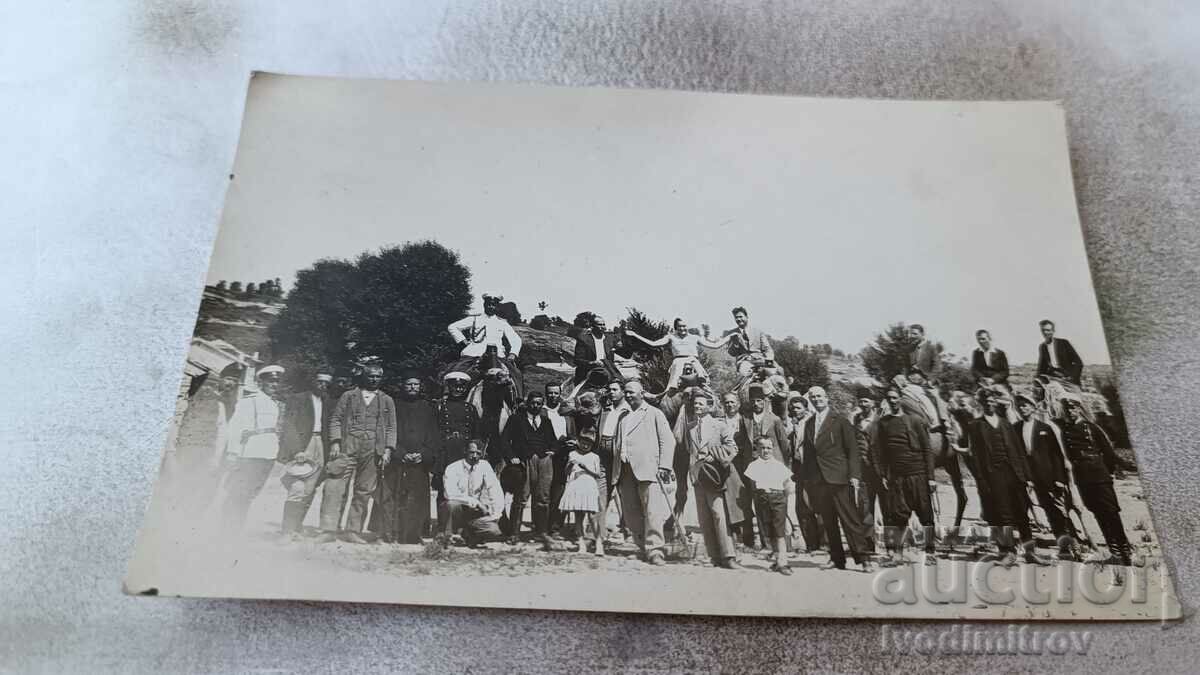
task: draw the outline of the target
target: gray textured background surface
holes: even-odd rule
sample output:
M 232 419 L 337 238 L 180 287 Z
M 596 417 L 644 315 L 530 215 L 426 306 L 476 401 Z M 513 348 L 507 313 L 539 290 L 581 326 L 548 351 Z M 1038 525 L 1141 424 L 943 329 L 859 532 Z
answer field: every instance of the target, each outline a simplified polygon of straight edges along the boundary
M 246 76 L 250 69 L 325 75 L 428 79 L 489 79 L 825 96 L 988 99 L 1063 98 L 1068 114 L 1076 187 L 1095 283 L 1153 512 L 1186 608 L 1197 599 L 1198 464 L 1194 406 L 1200 386 L 1200 228 L 1197 224 L 1200 139 L 1200 2 L 797 2 L 793 3 L 643 2 L 114 2 L 5 3 L 0 14 L 0 312 L 5 393 L 0 411 L 0 669 L 60 671 L 330 670 L 336 663 L 363 669 L 526 671 L 599 668 L 755 671 L 806 668 L 850 670 L 905 665 L 917 670 L 1012 669 L 1195 670 L 1200 641 L 1194 620 L 1164 631 L 1156 625 L 1102 626 L 1089 658 L 879 658 L 879 625 L 863 622 L 767 621 L 129 598 L 119 595 L 119 582 L 150 492 L 237 140 Z

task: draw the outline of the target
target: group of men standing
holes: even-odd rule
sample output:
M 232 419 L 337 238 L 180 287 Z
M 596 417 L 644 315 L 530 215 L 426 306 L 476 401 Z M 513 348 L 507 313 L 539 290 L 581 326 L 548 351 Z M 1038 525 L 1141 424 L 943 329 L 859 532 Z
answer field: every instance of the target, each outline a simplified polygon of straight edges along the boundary
M 988 331 L 979 330 L 971 368 L 980 384 L 977 416 L 957 417 L 928 386 L 939 359 L 920 326 L 912 326 L 917 343 L 909 373 L 887 389 L 881 400 L 868 388 L 858 390 L 858 408 L 849 418 L 834 412 L 822 387 L 787 393 L 780 415 L 770 399 L 781 394 L 754 374 L 773 360 L 769 336 L 749 326 L 747 310 L 735 307 L 730 351 L 749 386 L 717 397 L 702 378 L 686 374 L 676 395 L 653 401 L 636 378 L 625 382 L 614 362 L 616 344 L 599 317 L 576 338 L 575 373 L 568 397 L 557 383 L 526 393 L 491 440 L 466 393 L 485 367 L 516 371 L 521 338 L 494 311 L 499 298 L 484 296 L 485 315 L 454 323 L 449 330 L 462 347 L 461 359 L 440 374 L 444 395 L 432 401 L 423 398 L 421 377 L 406 374 L 396 399 L 379 389 L 385 377 L 381 365 L 363 366 L 355 384 L 349 372 L 317 373 L 309 390 L 278 400 L 283 367 L 269 366 L 257 371 L 257 390 L 239 399 L 222 384 L 224 407 L 218 423 L 217 458 L 224 458 L 222 520 L 227 530 L 238 530 L 276 460 L 285 464 L 281 538 L 295 540 L 318 489 L 322 490 L 318 541 L 367 543 L 366 528 L 385 542 L 416 544 L 429 534 L 430 490 L 437 492 L 438 536 L 445 544 L 459 533 L 468 546 L 492 540 L 520 541 L 524 509 L 529 503 L 533 539 L 550 547 L 567 515 L 559 510 L 569 451 L 585 441 L 600 458 L 598 537 L 608 535 L 607 506 L 615 498 L 623 525 L 645 562 L 662 566 L 669 522 L 677 533 L 689 490 L 693 495 L 707 555 L 716 567 L 738 569 L 738 543 L 745 549 L 775 548 L 773 569 L 790 575 L 781 541 L 790 520 L 809 550 L 828 549 L 828 567 L 846 569 L 848 555 L 865 571 L 874 566 L 876 502 L 883 513 L 886 548 L 899 554 L 910 537 L 908 524 L 913 515 L 926 528 L 925 551 L 933 552 L 935 458 L 952 444 L 962 448 L 978 484 L 986 522 L 997 528 L 996 547 L 1008 558 L 1023 544 L 1026 562 L 1038 562 L 1026 510 L 1034 493 L 1066 555 L 1078 534 L 1071 520 L 1070 472 L 1085 506 L 1095 514 L 1114 559 L 1128 565 L 1131 553 L 1110 477 L 1119 462 L 1105 433 L 1084 415 L 1079 395 L 1063 395 L 1057 416 L 1037 396 L 1011 396 L 1007 355 L 992 346 Z M 1053 322 L 1043 321 L 1038 376 L 1079 385 L 1083 363 L 1069 342 L 1055 338 Z

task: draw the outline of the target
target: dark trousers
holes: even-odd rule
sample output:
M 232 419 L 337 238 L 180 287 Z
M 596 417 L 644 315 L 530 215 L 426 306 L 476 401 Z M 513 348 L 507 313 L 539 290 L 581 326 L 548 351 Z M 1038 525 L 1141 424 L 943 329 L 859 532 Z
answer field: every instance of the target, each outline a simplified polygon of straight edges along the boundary
M 1032 532 L 1028 518 L 1027 508 L 1028 496 L 1024 482 L 1020 480 L 1011 467 L 1005 464 L 991 467 L 987 470 L 987 481 L 989 485 L 990 517 L 989 523 L 993 528 L 993 537 L 1000 552 L 1015 551 L 1016 543 L 1013 539 L 1013 529 L 1017 531 L 1022 542 L 1032 541 Z
M 883 493 L 881 480 L 872 466 L 864 464 L 862 469 L 863 477 L 858 493 L 858 503 L 864 527 L 864 532 L 869 546 L 873 549 L 875 544 L 877 522 L 876 521 L 876 505 Z
M 528 479 L 533 529 L 535 536 L 549 535 L 553 528 L 559 521 L 559 511 L 558 506 L 563 490 L 562 470 L 556 456 L 544 455 L 530 457 L 527 463 Z
M 386 539 L 400 543 L 412 544 L 419 543 L 429 517 L 429 493 L 430 479 L 428 469 L 422 464 L 408 464 L 393 460 L 384 470 L 380 485 L 381 501 L 378 508 L 380 514 L 379 534 Z
M 511 507 L 509 512 L 501 517 L 501 528 L 505 536 L 519 536 L 525 507 L 529 496 L 528 464 L 505 464 L 498 473 L 501 486 L 506 495 L 511 495 Z
M 274 459 L 238 458 L 228 473 L 225 480 L 226 495 L 221 512 L 221 520 L 225 533 L 230 534 L 241 532 L 250 506 L 264 486 L 274 465 Z
M 795 512 L 798 526 L 808 552 L 812 552 L 820 548 L 822 541 L 822 527 L 816 511 L 813 497 L 806 489 L 807 483 L 796 480 L 796 493 Z M 792 462 L 793 478 L 800 477 L 800 462 Z
M 498 539 L 502 536 L 497 520 L 486 518 L 481 510 L 456 502 L 440 501 L 438 505 L 438 521 L 444 535 L 449 536 L 462 529 L 462 535 L 468 546 Z
M 1060 487 L 1052 484 L 1035 484 L 1035 491 L 1038 502 L 1047 517 L 1051 529 L 1057 541 L 1060 552 L 1070 550 L 1072 543 L 1078 538 L 1074 526 L 1069 517 L 1067 506 L 1068 492 L 1066 486 Z
M 755 523 L 759 516 L 755 511 L 755 483 L 744 474 L 750 460 L 743 461 L 739 458 L 734 458 L 734 466 L 742 480 L 744 488 L 739 496 L 738 505 L 743 514 L 744 518 L 740 525 L 740 538 L 745 547 L 755 548 Z M 763 527 L 761 522 L 758 527 L 759 533 L 759 546 L 764 547 L 769 546 L 771 542 L 766 542 L 763 532 Z
M 1126 566 L 1131 563 L 1132 547 L 1127 537 L 1120 514 L 1120 507 L 1111 481 L 1101 483 L 1083 483 L 1077 484 L 1081 498 L 1086 508 L 1093 513 L 1099 525 L 1107 547 L 1112 554 L 1118 556 Z
M 345 530 L 352 532 L 361 532 L 370 502 L 377 490 L 378 476 L 377 465 L 378 457 L 373 453 L 364 453 L 351 457 L 353 464 L 352 470 L 342 477 L 327 477 L 324 483 L 321 511 L 321 530 L 336 531 L 348 493 L 351 503 Z
M 851 554 L 857 563 L 863 563 L 873 554 L 873 550 L 868 549 L 859 510 L 852 501 L 849 485 L 839 485 L 829 484 L 822 481 L 814 481 L 806 484 L 805 488 L 814 499 L 816 510 L 823 524 L 825 535 L 828 541 L 831 562 L 838 567 L 844 567 L 846 563 L 846 556 L 842 541 L 842 530 L 844 530 Z
M 887 545 L 890 550 L 902 551 L 911 516 L 915 513 L 924 530 L 924 545 L 926 552 L 932 553 L 935 547 L 934 522 L 927 476 L 924 473 L 893 477 L 889 482 L 885 519 L 885 523 L 888 527 Z

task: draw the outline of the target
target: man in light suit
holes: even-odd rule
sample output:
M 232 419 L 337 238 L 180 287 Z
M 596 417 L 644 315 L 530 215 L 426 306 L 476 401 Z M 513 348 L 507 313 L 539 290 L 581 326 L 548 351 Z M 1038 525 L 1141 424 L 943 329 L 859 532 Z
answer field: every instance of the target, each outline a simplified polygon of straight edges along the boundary
M 806 420 L 801 474 L 808 492 L 822 521 L 829 547 L 831 568 L 846 569 L 846 556 L 842 543 L 842 529 L 844 529 L 851 553 L 856 563 L 862 566 L 864 572 L 871 571 L 873 550 L 869 549 L 861 515 L 851 494 L 852 489 L 856 491 L 860 488 L 861 470 L 856 431 L 847 419 L 835 413 L 829 408 L 827 395 L 823 388 L 814 386 L 807 393 L 815 413 Z
M 670 512 L 668 493 L 674 490 L 675 476 L 672 468 L 675 446 L 675 437 L 664 413 L 644 401 L 644 389 L 639 381 L 629 381 L 622 390 L 630 409 L 618 422 L 615 437 L 614 473 L 626 523 L 646 561 L 655 566 L 665 565 L 663 529 Z
M 1083 362 L 1071 343 L 1065 339 L 1055 338 L 1055 324 L 1047 319 L 1039 323 L 1044 340 L 1039 346 L 1039 357 L 1036 375 L 1046 375 L 1066 379 L 1080 387 L 1083 367 Z
M 732 469 L 732 461 L 738 452 L 731 429 L 711 415 L 712 395 L 701 387 L 690 387 L 685 394 L 689 401 L 690 412 L 680 415 L 676 423 L 675 432 L 680 449 L 688 458 L 686 475 L 695 487 L 697 515 L 706 550 L 713 565 L 724 569 L 742 569 L 737 561 L 734 543 L 729 530 L 731 525 L 741 521 L 743 515 L 737 505 L 742 485 L 738 473 Z
M 729 339 L 728 346 L 728 353 L 735 358 L 739 377 L 745 379 L 753 375 L 755 356 L 761 361 L 774 361 L 774 355 L 769 336 L 764 332 L 749 325 L 747 309 L 739 306 L 731 311 L 737 327 L 725 331 L 722 337 Z

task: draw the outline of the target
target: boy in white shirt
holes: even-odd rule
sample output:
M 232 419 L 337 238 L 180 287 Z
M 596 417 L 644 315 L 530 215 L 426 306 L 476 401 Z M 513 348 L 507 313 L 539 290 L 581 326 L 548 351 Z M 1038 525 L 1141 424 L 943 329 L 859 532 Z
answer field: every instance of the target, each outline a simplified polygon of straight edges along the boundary
M 747 466 L 745 476 L 754 482 L 755 490 L 755 511 L 759 516 L 760 525 L 764 530 L 763 534 L 773 545 L 776 556 L 770 570 L 786 575 L 792 574 L 788 561 L 786 538 L 788 523 L 787 513 L 788 495 L 792 479 L 792 471 L 774 456 L 773 442 L 770 437 L 761 436 L 755 440 L 754 451 L 756 459 Z

